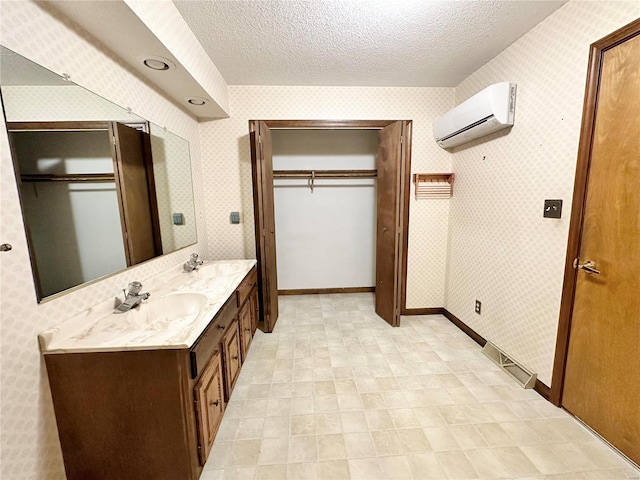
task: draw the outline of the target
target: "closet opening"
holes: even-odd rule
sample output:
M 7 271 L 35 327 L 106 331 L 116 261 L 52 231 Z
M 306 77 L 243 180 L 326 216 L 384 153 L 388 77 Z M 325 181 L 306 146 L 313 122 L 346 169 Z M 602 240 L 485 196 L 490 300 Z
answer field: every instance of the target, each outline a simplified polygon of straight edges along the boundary
M 376 313 L 392 326 L 398 326 L 405 301 L 411 130 L 411 121 L 256 121 L 250 121 L 256 243 L 259 276 L 260 320 L 265 332 L 272 332 L 278 317 L 278 295 L 330 293 L 375 292 Z

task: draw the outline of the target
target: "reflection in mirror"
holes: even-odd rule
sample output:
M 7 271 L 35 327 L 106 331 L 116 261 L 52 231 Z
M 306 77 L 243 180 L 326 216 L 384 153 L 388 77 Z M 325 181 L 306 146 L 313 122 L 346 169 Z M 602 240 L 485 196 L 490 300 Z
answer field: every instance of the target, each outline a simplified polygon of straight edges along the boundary
M 4 47 L 0 47 L 0 88 L 19 189 L 38 300 L 105 276 L 161 255 L 196 243 L 195 215 L 188 141 L 183 139 L 68 81 Z

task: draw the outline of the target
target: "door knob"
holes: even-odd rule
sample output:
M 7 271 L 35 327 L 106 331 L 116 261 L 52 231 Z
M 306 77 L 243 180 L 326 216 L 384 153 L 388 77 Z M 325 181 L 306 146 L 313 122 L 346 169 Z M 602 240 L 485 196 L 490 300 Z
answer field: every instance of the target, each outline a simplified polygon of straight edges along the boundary
M 601 272 L 594 267 L 596 266 L 595 262 L 587 260 L 583 264 L 579 264 L 577 258 L 576 258 L 573 263 L 574 268 L 577 269 L 582 270 L 589 274 L 599 275 Z

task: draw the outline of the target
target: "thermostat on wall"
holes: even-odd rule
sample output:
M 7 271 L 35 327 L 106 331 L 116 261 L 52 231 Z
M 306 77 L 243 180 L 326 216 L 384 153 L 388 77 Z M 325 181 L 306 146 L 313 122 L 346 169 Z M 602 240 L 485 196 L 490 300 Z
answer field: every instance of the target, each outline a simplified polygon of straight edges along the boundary
M 176 225 L 183 225 L 184 223 L 184 217 L 182 213 L 173 213 L 173 224 Z

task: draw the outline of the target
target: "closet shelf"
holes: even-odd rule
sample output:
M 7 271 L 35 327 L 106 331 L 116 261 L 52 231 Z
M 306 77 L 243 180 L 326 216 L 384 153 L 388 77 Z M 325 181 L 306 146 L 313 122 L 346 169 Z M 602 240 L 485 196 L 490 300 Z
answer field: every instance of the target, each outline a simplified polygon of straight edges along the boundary
M 448 173 L 428 174 L 414 174 L 413 179 L 415 186 L 415 200 L 422 199 L 450 198 L 453 193 L 453 187 L 455 176 L 453 173 Z
M 107 173 L 103 174 L 66 174 L 62 175 L 40 174 L 24 174 L 20 175 L 21 182 L 50 182 L 54 181 L 61 182 L 111 182 L 115 181 L 115 175 L 112 173 Z

